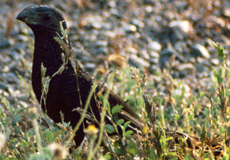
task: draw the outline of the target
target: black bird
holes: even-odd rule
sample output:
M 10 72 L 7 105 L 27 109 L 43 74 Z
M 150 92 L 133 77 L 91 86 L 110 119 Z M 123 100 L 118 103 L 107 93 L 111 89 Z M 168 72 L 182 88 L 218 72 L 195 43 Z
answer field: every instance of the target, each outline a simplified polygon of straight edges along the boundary
M 66 54 L 65 50 L 61 48 L 59 43 L 53 38 L 58 36 L 63 37 L 62 26 L 64 30 L 67 28 L 66 23 L 61 13 L 55 9 L 48 6 L 39 6 L 33 5 L 26 8 L 18 14 L 17 19 L 27 24 L 32 30 L 35 36 L 35 41 L 32 74 L 32 85 L 37 99 L 41 104 L 43 111 L 47 113 L 50 118 L 54 120 L 55 123 L 61 122 L 60 112 L 64 113 L 64 121 L 70 122 L 70 125 L 74 128 L 82 115 L 78 112 L 74 111 L 75 108 L 80 107 L 83 109 L 93 84 L 93 77 L 80 67 L 77 70 L 77 77 L 76 72 L 69 59 L 61 73 L 55 74 L 63 64 L 62 53 Z M 126 121 L 131 121 L 131 126 L 140 130 L 142 129 L 144 125 L 129 105 L 116 94 L 112 91 L 109 91 L 109 96 L 108 101 L 110 102 L 110 106 L 113 107 L 119 104 L 123 105 L 123 109 L 118 113 L 118 117 L 122 118 Z M 88 112 L 94 114 L 97 120 L 100 121 L 100 107 L 103 105 L 99 105 L 98 101 L 97 92 L 102 89 L 98 89 L 92 97 L 89 106 Z M 42 66 L 46 67 L 45 77 L 52 77 L 48 87 L 48 92 L 46 97 L 46 101 L 42 100 L 41 99 L 44 88 L 42 84 Z M 77 146 L 80 145 L 84 137 L 84 125 L 88 125 L 85 120 L 83 125 L 81 125 L 74 138 Z M 102 88 L 103 94 L 109 89 L 99 83 L 97 88 Z M 66 44 L 71 48 L 70 44 L 66 39 Z M 109 123 L 108 119 L 106 123 Z

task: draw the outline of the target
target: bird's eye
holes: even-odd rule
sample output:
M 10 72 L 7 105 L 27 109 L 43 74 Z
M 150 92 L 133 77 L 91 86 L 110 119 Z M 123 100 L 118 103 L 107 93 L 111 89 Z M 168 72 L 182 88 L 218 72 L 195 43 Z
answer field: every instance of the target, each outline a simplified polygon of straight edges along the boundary
M 45 14 L 43 17 L 44 22 L 45 21 L 49 21 L 51 18 L 52 17 L 48 14 Z

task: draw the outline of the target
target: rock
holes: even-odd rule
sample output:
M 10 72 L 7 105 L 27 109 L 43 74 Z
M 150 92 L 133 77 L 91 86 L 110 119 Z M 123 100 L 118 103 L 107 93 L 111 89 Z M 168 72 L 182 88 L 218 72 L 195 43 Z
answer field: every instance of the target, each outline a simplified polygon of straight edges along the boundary
M 93 22 L 92 25 L 92 27 L 96 29 L 100 29 L 102 26 L 103 25 L 99 22 Z
M 160 69 L 155 65 L 151 65 L 149 69 L 150 73 L 154 74 Z
M 139 29 L 143 28 L 145 25 L 143 22 L 137 19 L 134 19 L 130 22 L 137 27 Z
M 214 58 L 210 60 L 211 64 L 217 66 L 219 65 L 219 60 L 216 58 Z
M 174 21 L 173 21 L 169 23 L 169 27 L 173 29 L 178 29 L 182 31 L 183 33 L 188 34 L 191 30 L 191 25 L 189 21 L 187 20 L 176 20 Z
M 160 56 L 158 52 L 150 50 L 151 51 L 148 51 L 149 54 L 151 58 L 159 58 Z
M 129 54 L 137 54 L 138 52 L 139 51 L 135 48 L 133 47 L 129 47 L 125 49 L 129 52 L 131 53 Z
M 116 2 L 113 0 L 109 0 L 111 1 L 107 1 L 109 2 L 107 3 L 109 7 L 113 8 L 116 7 Z
M 7 73 L 6 74 L 7 79 L 6 77 L 8 83 L 13 84 L 20 84 L 20 81 L 16 75 L 17 74 L 15 74 L 11 72 Z
M 112 14 L 110 15 L 113 15 L 117 17 L 117 18 L 121 18 L 122 16 L 118 10 L 114 8 L 111 8 L 109 12 Z
M 173 21 L 169 23 L 169 28 L 172 30 L 173 34 L 171 34 L 171 39 L 176 41 L 181 40 L 185 40 L 183 39 L 187 38 L 190 33 L 193 33 L 193 29 L 192 26 L 188 20 L 175 20 L 177 21 Z
M 150 60 L 150 64 L 157 64 L 159 62 L 159 58 L 157 58 L 153 57 L 155 58 L 150 58 L 149 62 Z
M 175 53 L 175 50 L 167 48 L 163 50 L 160 55 L 159 64 L 161 69 L 166 68 L 170 66 L 169 62 L 172 55 L 177 53 Z
M 141 58 L 137 57 L 137 55 L 133 54 L 132 53 L 129 59 L 129 63 L 134 66 L 138 68 L 143 68 L 141 67 L 149 68 L 150 64 L 149 62 L 144 60 Z
M 183 78 L 190 75 L 194 75 L 195 74 L 195 70 L 196 70 L 194 65 L 191 63 L 187 63 L 179 65 L 177 69 L 178 69 L 179 73 L 179 78 Z
M 230 17 L 230 8 L 225 8 L 223 11 L 223 15 L 227 17 Z
M 145 10 L 147 13 L 151 13 L 153 11 L 153 7 L 149 5 L 147 5 L 145 9 Z
M 208 72 L 209 68 L 208 69 L 207 65 L 202 64 L 204 63 L 198 62 L 194 64 L 196 68 L 196 70 L 198 73 L 202 73 L 202 74 L 206 72 Z
M 1 82 L 0 83 L 0 90 L 3 90 L 8 92 L 9 88 L 8 88 L 7 84 L 5 84 Z
M 106 47 L 101 47 L 97 49 L 95 53 L 97 54 L 95 55 L 103 54 L 104 55 L 108 55 L 109 53 L 108 48 Z
M 5 66 L 2 68 L 2 72 L 6 73 L 10 71 L 10 67 L 9 66 Z
M 210 53 L 209 52 L 203 45 L 199 44 L 194 44 L 191 48 L 191 54 L 197 57 L 203 57 L 207 59 L 210 58 Z
M 125 25 L 127 26 L 123 27 L 123 30 L 126 32 L 136 32 L 137 31 L 137 27 L 135 25 L 129 24 L 131 25 Z
M 150 58 L 150 56 L 145 49 L 143 49 L 139 51 L 139 53 L 144 59 L 149 60 Z
M 107 47 L 108 43 L 108 41 L 99 41 L 101 40 L 97 41 L 94 43 L 94 47 L 96 48 L 103 47 Z
M 101 29 L 107 30 L 111 30 L 112 28 L 112 24 L 104 22 L 101 27 Z
M 0 43 L 0 49 L 2 49 L 10 47 L 10 45 L 9 41 L 5 38 L 1 38 Z
M 183 54 L 184 53 L 188 53 L 188 48 L 186 42 L 176 42 L 174 46 L 174 49 L 178 52 Z
M 159 42 L 155 41 L 151 41 L 148 45 L 148 49 L 151 50 L 158 52 L 161 51 L 161 47 L 162 48 Z
M 24 42 L 27 42 L 29 39 L 28 35 L 21 35 L 21 33 L 18 37 L 18 39 Z
M 85 69 L 88 71 L 94 71 L 92 70 L 96 69 L 96 65 L 93 63 L 88 63 L 85 65 Z
M 223 15 L 229 18 L 230 16 L 230 2 L 228 1 L 223 1 L 224 5 L 223 3 L 223 10 L 222 11 Z
M 82 56 L 80 59 L 80 60 L 82 63 L 86 63 L 90 61 L 90 58 L 86 56 Z
M 175 50 L 168 48 L 165 49 L 160 53 L 160 57 L 162 58 L 165 57 L 169 57 L 173 55 L 171 54 L 175 54 Z
M 104 35 L 110 38 L 114 38 L 116 35 L 116 33 L 112 31 L 107 31 L 103 33 Z

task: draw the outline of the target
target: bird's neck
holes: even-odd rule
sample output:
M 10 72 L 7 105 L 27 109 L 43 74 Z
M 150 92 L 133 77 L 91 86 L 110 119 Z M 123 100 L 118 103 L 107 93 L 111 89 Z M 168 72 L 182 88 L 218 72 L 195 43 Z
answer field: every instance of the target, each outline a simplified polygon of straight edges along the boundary
M 51 34 L 53 35 L 35 35 L 35 41 L 34 60 L 33 64 L 41 65 L 42 62 L 45 68 L 47 68 L 47 72 L 46 75 L 49 76 L 50 76 L 56 72 L 62 64 L 62 62 L 61 55 L 63 51 L 60 47 L 60 46 L 54 39 L 55 34 Z M 36 60 L 38 59 L 39 61 Z M 41 64 L 36 64 L 39 63 Z
M 41 67 L 42 63 L 43 65 L 46 69 L 45 76 L 50 76 L 50 77 L 56 72 L 57 72 L 63 63 L 61 57 L 62 52 L 63 52 L 59 45 L 54 39 L 54 38 L 56 35 L 55 33 L 51 34 L 51 33 L 44 34 L 39 34 L 35 33 L 35 45 L 33 62 L 33 66 L 32 71 L 33 69 L 32 76 L 32 83 L 34 91 L 38 100 L 40 100 L 42 87 L 41 83 L 42 83 L 41 71 Z

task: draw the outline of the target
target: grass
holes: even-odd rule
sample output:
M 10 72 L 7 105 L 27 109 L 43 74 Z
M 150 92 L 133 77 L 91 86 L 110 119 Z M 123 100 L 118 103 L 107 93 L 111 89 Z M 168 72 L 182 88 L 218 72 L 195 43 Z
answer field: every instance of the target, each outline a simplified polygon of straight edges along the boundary
M 0 159 L 67 159 L 160 159 L 216 159 L 229 159 L 229 141 L 228 137 L 229 125 L 229 103 L 228 98 L 230 94 L 229 89 L 229 67 L 226 65 L 224 51 L 221 46 L 215 44 L 219 54 L 219 60 L 221 65 L 217 67 L 213 67 L 212 79 L 212 83 L 211 87 L 204 91 L 200 90 L 197 94 L 189 95 L 185 87 L 186 82 L 172 78 L 169 73 L 165 72 L 161 76 L 171 82 L 169 86 L 168 94 L 163 95 L 153 87 L 157 84 L 148 83 L 148 77 L 140 71 L 136 69 L 119 69 L 119 73 L 111 74 L 108 79 L 109 86 L 118 86 L 122 88 L 119 93 L 124 99 L 128 99 L 131 106 L 133 106 L 146 125 L 143 131 L 143 135 L 133 135 L 130 131 L 126 131 L 127 123 L 126 124 L 121 120 L 114 122 L 114 126 L 105 125 L 105 130 L 110 133 L 116 131 L 116 125 L 123 126 L 124 137 L 120 139 L 117 136 L 108 138 L 102 131 L 100 134 L 101 140 L 96 144 L 95 137 L 99 129 L 93 127 L 87 128 L 88 145 L 75 149 L 70 137 L 73 135 L 68 123 L 64 123 L 57 125 L 52 122 L 45 114 L 40 114 L 36 107 L 27 107 L 23 106 L 20 100 L 15 97 L 15 103 L 9 102 L 3 92 L 1 99 L 3 106 L 0 110 L 0 129 L 1 133 L 0 138 L 0 148 L 1 152 Z M 109 104 L 105 97 L 101 97 L 110 116 L 118 112 L 121 107 L 118 106 L 111 110 L 109 108 Z M 185 136 L 181 136 L 175 135 L 177 131 L 196 138 L 192 139 L 192 145 L 187 143 Z M 147 100 L 142 99 L 151 87 L 154 91 L 153 95 L 148 95 Z M 107 148 L 100 147 L 101 141 L 105 142 Z M 144 107 L 148 99 L 150 108 Z M 165 128 L 169 128 L 172 132 L 168 132 Z M 28 80 L 21 78 L 23 83 Z M 68 153 L 70 147 L 72 152 Z M 145 109 L 150 109 L 147 113 Z

